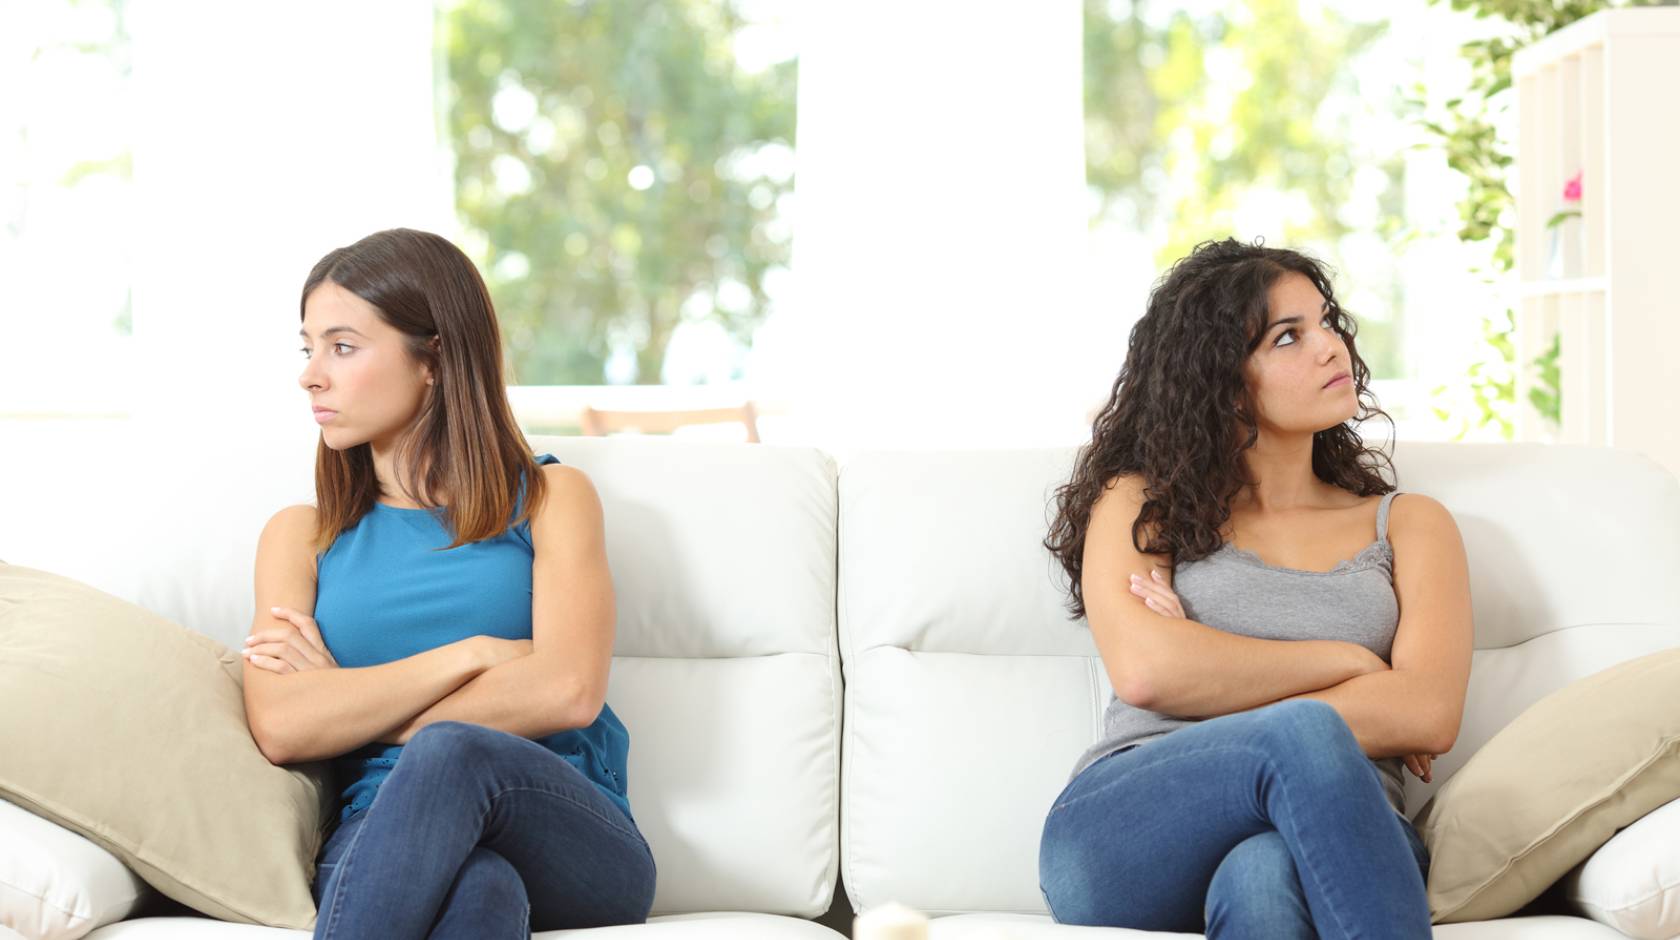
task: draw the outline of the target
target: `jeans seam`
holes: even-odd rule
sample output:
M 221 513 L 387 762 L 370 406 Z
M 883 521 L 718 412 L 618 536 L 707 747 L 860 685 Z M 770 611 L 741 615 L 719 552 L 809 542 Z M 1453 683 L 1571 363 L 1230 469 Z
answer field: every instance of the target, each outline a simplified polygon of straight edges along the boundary
M 1340 900 L 1332 897 L 1333 893 L 1319 876 L 1316 864 L 1308 864 L 1307 868 L 1311 873 L 1317 887 L 1325 895 L 1331 915 L 1337 921 L 1336 925 L 1346 937 L 1357 938 L 1363 935 L 1362 931 L 1350 930 L 1342 913 Z M 1259 751 L 1264 761 L 1272 771 L 1281 790 L 1288 791 L 1288 784 L 1283 775 L 1276 772 L 1276 767 L 1270 754 L 1264 751 Z M 1299 847 L 1304 857 L 1307 853 L 1307 843 L 1301 840 Z M 1300 870 L 1301 866 L 1297 865 L 1297 876 L 1301 874 Z M 1411 856 L 1409 844 L 1406 853 Z M 1295 814 L 1291 813 L 1291 819 L 1295 820 Z M 1298 821 L 1295 826 L 1299 829 Z M 1386 794 L 1384 800 L 1386 806 Z
M 1064 922 L 1057 914 L 1048 892 L 1041 883 L 1040 888 L 1041 895 L 1050 914 L 1054 923 L 1060 924 Z
M 1341 912 L 1339 899 L 1332 897 L 1333 892 L 1328 890 L 1314 862 L 1306 866 L 1314 879 L 1316 887 L 1325 896 L 1330 915 L 1337 921 L 1336 925 L 1342 936 L 1354 938 L 1360 935 L 1348 929 Z M 1272 776 L 1276 780 L 1280 790 L 1284 791 L 1286 801 L 1293 803 L 1288 794 L 1288 784 L 1283 774 L 1279 773 L 1271 755 L 1263 751 L 1258 751 Z M 1303 840 L 1298 847 L 1304 859 L 1308 852 L 1307 846 Z M 1291 818 L 1299 834 L 1299 824 L 1292 811 Z M 1297 876 L 1301 874 L 1299 870 L 1302 866 L 1297 865 Z M 1273 821 L 1274 828 L 1277 822 Z
M 500 796 L 515 792 L 534 792 L 563 800 L 596 817 L 610 828 L 647 848 L 645 837 L 635 830 L 624 826 L 585 802 L 565 793 L 532 786 L 512 786 L 506 787 L 491 794 L 490 799 L 491 804 Z M 485 818 L 481 821 L 480 832 L 485 831 L 490 807 L 486 807 Z
M 1178 749 L 1157 757 L 1156 762 L 1172 761 L 1182 757 L 1199 756 L 1213 752 L 1229 750 L 1239 750 L 1253 754 L 1254 749 L 1246 745 L 1234 744 L 1226 742 L 1211 742 L 1192 749 Z M 1050 813 L 1054 813 L 1089 799 L 1093 794 L 1081 794 L 1065 800 L 1053 806 Z M 1092 764 L 1087 771 L 1098 765 Z
M 366 830 L 365 822 L 353 835 L 349 844 L 337 863 L 339 870 L 334 881 L 332 895 L 329 901 L 328 923 L 322 933 L 322 940 L 330 940 L 334 933 L 339 914 L 342 906 L 340 902 L 353 857 L 361 836 Z

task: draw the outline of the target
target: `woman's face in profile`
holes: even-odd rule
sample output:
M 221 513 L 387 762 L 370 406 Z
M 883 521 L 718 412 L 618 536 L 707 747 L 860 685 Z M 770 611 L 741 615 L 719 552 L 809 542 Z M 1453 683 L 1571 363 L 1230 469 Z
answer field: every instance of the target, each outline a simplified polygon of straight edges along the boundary
M 1351 374 L 1351 359 L 1344 339 L 1332 328 L 1326 299 L 1308 277 L 1292 271 L 1280 276 L 1268 291 L 1268 316 L 1259 344 L 1244 364 L 1245 379 L 1257 412 L 1256 417 L 1262 428 L 1285 433 L 1314 433 L 1341 424 L 1358 414 L 1357 392 Z
M 374 306 L 332 281 L 324 281 L 306 297 L 301 335 L 307 361 L 298 382 L 308 393 L 326 445 L 336 451 L 371 442 L 382 450 L 395 442 L 417 417 L 426 394 L 430 371 L 409 354 L 404 333 L 385 323 Z

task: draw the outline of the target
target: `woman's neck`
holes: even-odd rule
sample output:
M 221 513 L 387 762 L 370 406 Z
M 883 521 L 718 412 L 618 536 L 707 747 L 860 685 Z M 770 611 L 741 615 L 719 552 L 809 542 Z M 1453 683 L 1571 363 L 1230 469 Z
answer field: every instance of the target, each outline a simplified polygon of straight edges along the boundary
M 424 499 L 431 498 L 430 494 L 421 492 L 417 481 L 405 480 L 404 475 L 397 465 L 398 440 L 370 441 L 370 451 L 381 500 L 389 505 L 412 504 L 416 502 L 410 495 Z M 402 482 L 406 482 L 410 485 L 405 489 Z M 419 508 L 417 503 L 413 508 Z
M 1246 470 L 1253 484 L 1244 488 L 1233 501 L 1233 509 L 1244 508 L 1266 513 L 1324 504 L 1327 485 L 1315 475 L 1312 468 L 1313 436 L 1309 434 L 1284 437 L 1263 432 L 1256 444 L 1242 454 Z

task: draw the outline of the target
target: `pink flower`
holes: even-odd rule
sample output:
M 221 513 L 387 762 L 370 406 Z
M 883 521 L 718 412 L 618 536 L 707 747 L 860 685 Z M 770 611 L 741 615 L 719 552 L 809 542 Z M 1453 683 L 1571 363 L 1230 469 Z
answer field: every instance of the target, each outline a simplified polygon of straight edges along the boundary
M 1583 171 L 1579 171 L 1567 181 L 1564 188 L 1563 197 L 1565 201 L 1574 202 L 1580 201 L 1582 197 L 1582 181 Z

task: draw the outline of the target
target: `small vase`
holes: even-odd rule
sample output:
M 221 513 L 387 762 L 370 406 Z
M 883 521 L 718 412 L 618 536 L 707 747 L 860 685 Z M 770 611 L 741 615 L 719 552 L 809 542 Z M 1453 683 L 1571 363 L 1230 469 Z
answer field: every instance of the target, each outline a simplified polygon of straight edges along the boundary
M 1562 234 L 1559 226 L 1555 225 L 1548 230 L 1548 248 L 1542 276 L 1547 280 L 1554 280 L 1561 279 L 1564 275 L 1564 266 L 1562 244 Z

